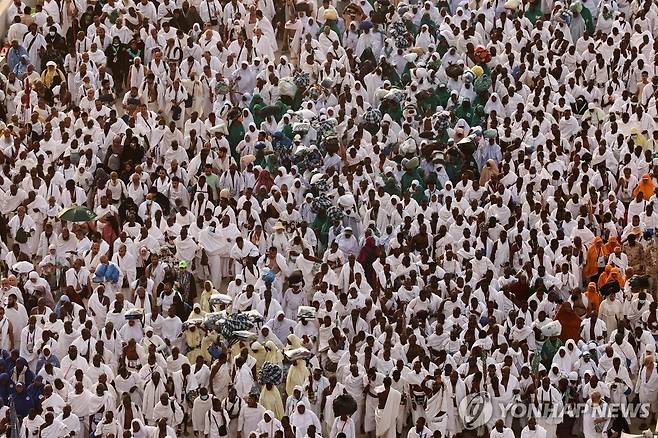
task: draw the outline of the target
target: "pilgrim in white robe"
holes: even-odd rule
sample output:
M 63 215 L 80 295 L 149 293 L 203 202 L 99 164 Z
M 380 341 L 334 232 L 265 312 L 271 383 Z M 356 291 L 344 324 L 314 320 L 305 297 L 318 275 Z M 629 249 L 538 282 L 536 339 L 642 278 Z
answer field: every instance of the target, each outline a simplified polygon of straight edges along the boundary
M 263 414 L 265 410 L 260 404 L 256 404 L 253 408 L 244 403 L 238 417 L 238 424 L 237 428 L 238 432 L 241 432 L 242 436 L 249 436 L 250 433 L 257 430 L 258 423 L 261 421 Z
M 155 420 L 154 413 L 155 406 L 160 402 L 160 397 L 165 391 L 164 383 L 160 380 L 157 385 L 151 380 L 149 380 L 144 387 L 142 410 L 144 414 L 144 419 L 150 424 L 154 424 Z
M 0 349 L 8 351 L 13 348 L 10 348 L 11 344 L 10 340 L 9 329 L 12 324 L 7 316 L 3 316 L 0 320 Z M 13 336 L 13 326 L 12 328 L 12 338 Z M 15 337 L 13 343 L 16 343 Z
M 414 427 L 410 429 L 407 435 L 407 438 L 428 438 L 430 437 L 432 432 L 431 431 L 428 427 L 424 426 L 423 427 L 419 432 L 418 427 Z
M 52 423 L 49 425 L 41 428 L 40 433 L 40 438 L 58 438 L 66 435 L 70 432 L 66 424 L 61 421 L 54 419 Z
M 13 332 L 14 349 L 20 349 L 21 335 L 22 330 L 28 323 L 28 315 L 23 305 L 17 303 L 12 307 L 5 307 L 5 317 L 10 321 L 12 326 Z
M 71 413 L 79 418 L 82 430 L 82 436 L 86 436 L 88 429 L 88 417 L 96 413 L 101 407 L 103 402 L 102 398 L 98 397 L 83 387 L 81 392 L 76 391 L 70 392 L 67 399 L 68 404 L 71 406 Z
M 397 433 L 396 427 L 397 423 L 397 417 L 399 413 L 399 408 L 402 394 L 394 388 L 390 387 L 384 409 L 377 408 L 375 411 L 376 435 L 379 438 L 394 438 Z M 384 388 L 380 388 L 380 393 Z
M 534 430 L 530 430 L 530 426 L 526 426 L 522 431 L 521 434 L 521 438 L 547 438 L 546 435 L 546 430 L 542 427 L 536 424 Z
M 234 386 L 238 394 L 238 396 L 242 398 L 247 396 L 254 384 L 253 374 L 252 376 L 251 368 L 245 364 L 237 370 L 234 379 Z
M 607 403 L 601 399 L 598 403 L 594 403 L 591 398 L 586 402 L 583 417 L 583 433 L 585 438 L 603 438 L 608 436 L 607 430 L 610 422 Z M 599 422 L 600 419 L 604 419 L 604 421 Z
M 236 436 L 238 431 L 238 426 L 239 422 L 240 414 L 242 410 L 246 404 L 241 398 L 237 397 L 232 401 L 230 394 L 222 403 L 222 407 L 226 413 L 226 417 L 228 421 L 229 436 Z
M 309 425 L 314 425 L 318 434 L 321 430 L 321 424 L 319 419 L 315 413 L 309 409 L 304 405 L 298 405 L 298 409 L 293 413 L 290 419 L 290 424 L 294 427 L 295 431 L 295 438 L 305 438 Z M 300 406 L 304 406 L 305 411 L 301 414 L 299 411 Z
M 228 269 L 228 262 L 225 267 L 222 264 L 222 257 L 227 257 L 230 246 L 227 247 L 226 238 L 220 233 L 220 229 L 213 221 L 207 228 L 203 229 L 199 234 L 199 243 L 207 258 L 207 265 L 212 283 L 219 285 L 225 273 Z
M 43 410 L 52 410 L 57 416 L 61 413 L 63 408 L 66 404 L 63 398 L 59 395 L 53 392 L 49 397 L 42 400 L 41 402 L 41 406 Z
M 330 394 L 326 396 L 326 399 L 324 413 L 324 417 L 326 430 L 325 433 L 330 433 L 335 423 L 335 418 L 332 407 L 334 399 L 345 392 L 345 388 L 342 383 L 337 382 L 333 390 Z
M 212 406 L 212 399 L 209 394 L 205 393 L 198 396 L 193 403 L 191 419 L 192 419 L 192 427 L 194 432 L 200 433 L 204 433 L 206 419 L 210 410 Z
M 446 413 L 447 403 L 445 387 L 441 387 L 428 401 L 426 411 L 427 412 L 426 416 L 427 426 L 432 432 L 440 431 L 442 436 L 446 436 L 448 427 L 448 417 Z
M 337 417 L 333 422 L 330 433 L 329 438 L 337 438 L 338 434 L 342 433 L 345 434 L 345 438 L 356 438 L 356 431 L 355 424 L 351 417 L 347 417 L 344 421 L 341 417 Z
M 157 422 L 161 419 L 166 419 L 167 425 L 173 428 L 175 428 L 183 422 L 184 417 L 184 413 L 179 403 L 173 398 L 168 398 L 167 403 L 163 404 L 161 400 L 153 407 L 153 420 Z

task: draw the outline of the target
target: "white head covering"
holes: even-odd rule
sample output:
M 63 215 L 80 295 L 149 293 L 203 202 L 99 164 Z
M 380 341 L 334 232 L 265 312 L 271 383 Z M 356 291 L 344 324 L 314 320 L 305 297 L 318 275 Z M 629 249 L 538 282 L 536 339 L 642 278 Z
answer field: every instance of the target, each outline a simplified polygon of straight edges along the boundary
M 500 98 L 496 92 L 493 92 L 485 105 L 484 110 L 485 114 L 489 114 L 493 111 L 496 111 L 497 117 L 500 118 L 504 116 L 505 110 Z

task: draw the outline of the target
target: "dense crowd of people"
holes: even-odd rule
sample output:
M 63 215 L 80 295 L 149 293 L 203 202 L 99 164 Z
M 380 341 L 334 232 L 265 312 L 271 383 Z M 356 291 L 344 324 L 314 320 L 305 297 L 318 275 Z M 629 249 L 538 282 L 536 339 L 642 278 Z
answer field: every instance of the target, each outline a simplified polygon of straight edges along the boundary
M 172 438 L 191 435 L 209 438 L 409 438 L 486 436 L 493 438 L 618 437 L 625 432 L 654 429 L 658 407 L 658 214 L 655 210 L 658 191 L 658 5 L 652 0 L 353 0 L 339 3 L 335 0 L 43 0 L 33 6 L 14 0 L 6 11 L 8 47 L 0 75 L 0 436 L 11 437 Z

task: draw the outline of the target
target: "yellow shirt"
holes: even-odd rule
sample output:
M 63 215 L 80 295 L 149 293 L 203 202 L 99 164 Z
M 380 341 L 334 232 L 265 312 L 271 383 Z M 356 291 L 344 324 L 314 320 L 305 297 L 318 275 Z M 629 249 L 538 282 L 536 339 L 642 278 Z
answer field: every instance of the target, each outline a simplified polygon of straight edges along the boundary
M 63 73 L 57 68 L 52 68 L 48 67 L 41 75 L 41 79 L 45 86 L 49 88 L 51 87 L 55 76 L 59 76 L 62 84 L 65 80 Z

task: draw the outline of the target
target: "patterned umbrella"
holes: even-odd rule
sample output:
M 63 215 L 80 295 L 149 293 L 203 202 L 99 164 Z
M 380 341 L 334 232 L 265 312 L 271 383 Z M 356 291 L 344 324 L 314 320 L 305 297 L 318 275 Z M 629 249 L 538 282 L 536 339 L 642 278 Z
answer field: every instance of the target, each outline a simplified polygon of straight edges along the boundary
M 265 362 L 262 367 L 259 373 L 259 379 L 260 383 L 264 385 L 266 384 L 279 385 L 282 380 L 283 370 L 279 365 L 269 362 Z
M 382 116 L 381 112 L 377 109 L 373 108 L 370 108 L 364 113 L 363 118 L 364 122 L 372 124 L 379 124 L 382 118 Z
M 446 111 L 444 111 L 438 114 L 435 114 L 434 121 L 434 129 L 438 131 L 444 130 L 448 128 L 450 125 L 450 113 Z
M 312 189 L 316 190 L 318 194 L 320 194 L 329 190 L 330 188 L 329 184 L 325 179 L 321 179 L 312 184 Z M 327 200 L 325 201 L 331 203 L 325 195 L 320 195 L 318 196 L 323 196 Z M 328 205 L 324 207 L 323 208 L 329 207 L 328 206 Z M 320 202 L 324 202 L 324 199 L 323 201 Z
M 297 87 L 307 87 L 310 83 L 310 77 L 308 73 L 304 72 L 299 72 L 294 76 L 293 81 Z
M 408 32 L 406 27 L 403 23 L 398 21 L 390 25 L 389 31 L 391 35 L 395 42 L 395 46 L 398 48 L 406 48 L 410 46 L 410 44 L 406 36 L 407 32 Z
M 340 221 L 343 219 L 344 215 L 343 211 L 339 208 L 333 205 L 328 208 L 327 208 L 326 212 L 328 217 L 331 221 Z
M 325 196 L 324 195 L 320 195 L 319 197 L 314 198 L 313 202 L 312 203 L 312 211 L 317 212 L 328 209 L 331 205 L 331 201 Z
M 221 326 L 221 333 L 223 337 L 229 340 L 233 338 L 233 333 L 239 331 L 250 330 L 254 325 L 247 314 L 242 313 L 239 313 L 228 316 Z

